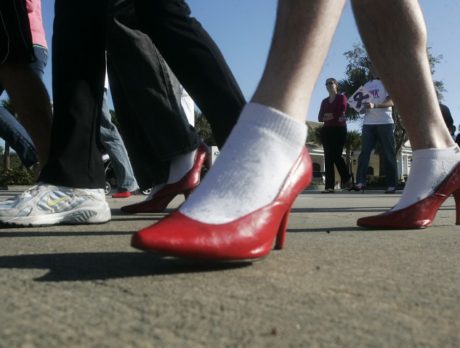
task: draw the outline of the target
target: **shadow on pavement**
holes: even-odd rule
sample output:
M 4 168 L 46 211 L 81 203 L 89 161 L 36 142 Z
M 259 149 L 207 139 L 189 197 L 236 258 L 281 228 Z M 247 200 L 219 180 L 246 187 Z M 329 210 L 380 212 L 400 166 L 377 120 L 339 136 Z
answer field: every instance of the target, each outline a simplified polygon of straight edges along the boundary
M 333 227 L 327 228 L 329 227 L 315 228 L 288 228 L 287 231 L 289 233 L 322 233 L 343 232 L 361 232 L 370 231 L 357 226 L 346 226 L 344 227 Z
M 112 215 L 111 223 L 112 222 L 121 222 L 126 221 L 124 222 L 138 221 L 153 222 L 161 220 L 164 217 L 158 217 L 147 215 L 141 215 L 133 217 L 129 217 L 123 218 L 123 216 L 121 215 Z
M 35 237 L 64 237 L 97 236 L 114 236 L 131 235 L 135 233 L 135 230 L 131 231 L 75 231 L 42 231 L 44 232 L 38 231 L 36 227 L 33 231 L 27 231 L 23 230 L 15 231 L 2 231 L 0 228 L 0 238 Z
M 185 273 L 192 273 L 209 272 L 240 268 L 248 266 L 252 262 L 226 263 L 216 263 L 165 257 L 157 254 L 140 252 L 110 252 L 104 253 L 89 253 L 45 254 L 30 255 L 0 256 L 0 268 L 9 269 L 49 269 L 48 273 L 41 277 L 35 279 L 36 281 L 47 282 L 74 281 L 89 281 L 133 277 L 163 275 Z
M 348 213 L 352 212 L 355 213 L 360 212 L 377 213 L 381 213 L 389 209 L 389 207 L 336 207 L 328 208 L 322 207 L 320 208 L 292 208 L 290 213 L 330 213 L 328 212 Z

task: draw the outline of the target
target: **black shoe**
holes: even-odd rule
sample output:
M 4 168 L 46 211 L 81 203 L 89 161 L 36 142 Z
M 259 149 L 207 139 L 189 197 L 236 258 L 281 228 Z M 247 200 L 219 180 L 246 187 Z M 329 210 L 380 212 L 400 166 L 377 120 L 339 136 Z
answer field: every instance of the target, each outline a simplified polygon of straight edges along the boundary
M 343 186 L 343 190 L 347 190 L 350 191 L 354 189 L 354 185 L 353 180 L 350 176 L 350 178 L 347 182 L 343 183 L 342 188 Z
M 353 190 L 358 192 L 361 191 L 362 191 L 363 194 L 366 187 L 367 186 L 360 184 L 362 185 L 358 184 L 353 186 L 348 190 L 351 191 Z
M 334 189 L 326 189 L 322 191 L 320 192 L 322 193 L 335 193 Z

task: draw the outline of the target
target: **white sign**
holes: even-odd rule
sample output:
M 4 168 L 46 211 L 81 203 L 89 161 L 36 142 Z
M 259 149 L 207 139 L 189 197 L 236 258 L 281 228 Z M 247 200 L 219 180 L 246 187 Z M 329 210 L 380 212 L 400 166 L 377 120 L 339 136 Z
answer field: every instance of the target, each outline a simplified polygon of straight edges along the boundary
M 368 102 L 372 102 L 372 95 L 363 87 L 365 86 L 360 86 L 355 92 L 348 100 L 348 103 L 350 107 L 351 107 L 359 113 L 363 112 L 363 103 Z

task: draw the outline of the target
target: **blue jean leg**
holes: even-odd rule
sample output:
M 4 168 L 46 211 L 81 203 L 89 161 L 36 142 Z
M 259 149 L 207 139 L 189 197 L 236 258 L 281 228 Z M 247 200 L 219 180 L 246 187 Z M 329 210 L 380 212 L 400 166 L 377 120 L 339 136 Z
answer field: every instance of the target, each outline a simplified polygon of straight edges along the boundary
M 101 127 L 100 131 L 102 144 L 103 144 L 112 161 L 112 165 L 117 179 L 118 187 L 118 191 L 134 191 L 139 188 L 132 169 L 127 152 L 122 139 L 115 125 L 111 121 L 111 116 L 107 104 L 107 91 L 104 92 L 101 119 Z
M 30 167 L 38 162 L 38 158 L 35 146 L 30 136 L 26 130 L 12 114 L 8 110 L 3 107 L 0 107 L 0 137 L 14 149 L 21 161 L 25 167 Z M 36 60 L 28 65 L 42 80 L 43 77 L 48 58 L 48 52 L 45 47 L 34 45 L 33 47 Z
M 358 166 L 356 178 L 356 183 L 365 185 L 367 181 L 367 171 L 369 163 L 371 153 L 374 148 L 376 144 L 377 138 L 374 127 L 376 127 L 372 125 L 363 125 L 362 132 L 362 147 L 360 155 L 358 161 Z
M 383 124 L 376 126 L 376 131 L 379 142 L 381 146 L 381 155 L 383 156 L 384 166 L 384 173 L 386 181 L 388 187 L 396 187 L 397 179 L 397 168 L 395 147 L 394 130 L 394 124 Z
M 3 107 L 0 107 L 0 137 L 4 139 L 14 150 L 25 167 L 29 168 L 38 162 L 38 158 L 35 146 L 27 131 L 7 109 Z
M 42 80 L 44 75 L 46 66 L 48 61 L 48 52 L 47 48 L 44 47 L 39 45 L 34 45 L 33 47 L 36 60 L 28 65 Z

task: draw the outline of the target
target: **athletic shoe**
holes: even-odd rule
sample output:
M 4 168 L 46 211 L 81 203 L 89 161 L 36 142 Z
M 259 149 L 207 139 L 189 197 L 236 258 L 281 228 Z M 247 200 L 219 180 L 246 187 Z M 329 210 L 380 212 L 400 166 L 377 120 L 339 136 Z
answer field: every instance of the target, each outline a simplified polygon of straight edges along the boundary
M 0 205 L 0 223 L 6 225 L 29 226 L 41 226 L 61 224 L 84 224 L 103 223 L 108 222 L 111 218 L 111 214 L 109 206 L 105 200 L 104 189 L 87 189 L 71 188 L 40 183 L 25 191 L 10 201 Z

